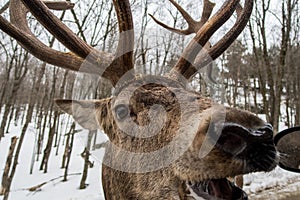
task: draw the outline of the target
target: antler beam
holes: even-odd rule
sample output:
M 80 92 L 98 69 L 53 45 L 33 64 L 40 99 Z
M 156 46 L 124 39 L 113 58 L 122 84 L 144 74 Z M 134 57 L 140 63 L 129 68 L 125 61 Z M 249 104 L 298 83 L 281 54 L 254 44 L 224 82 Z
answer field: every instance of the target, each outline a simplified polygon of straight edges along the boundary
M 134 37 L 134 30 L 133 25 L 132 14 L 130 4 L 128 0 L 113 0 L 114 5 L 117 15 L 118 19 L 119 31 L 120 32 L 119 37 L 119 41 L 115 57 L 115 59 L 112 64 L 108 67 L 104 73 L 113 74 L 115 75 L 115 79 L 112 80 L 115 86 L 122 77 L 123 81 L 130 80 L 134 78 L 134 64 L 133 59 Z M 123 75 L 127 75 L 124 78 Z
M 169 76 L 177 80 L 182 75 L 186 79 L 190 79 L 199 69 L 207 65 L 223 53 L 232 43 L 238 36 L 244 28 L 249 20 L 253 5 L 253 0 L 246 0 L 243 9 L 239 3 L 239 0 L 227 0 L 214 16 L 210 17 L 214 6 L 215 5 L 208 0 L 204 0 L 204 4 L 201 18 L 198 22 L 192 19 L 192 17 L 179 5 L 173 0 L 169 0 L 178 10 L 181 13 L 188 24 L 188 29 L 183 30 L 172 28 L 159 21 L 152 16 L 152 17 L 158 24 L 167 29 L 174 32 L 187 35 L 193 33 L 197 33 L 193 39 L 184 50 L 180 58 L 172 70 Z M 209 39 L 232 15 L 235 10 L 236 10 L 238 16 L 235 24 L 224 36 L 224 37 L 213 46 L 209 45 Z
M 117 51 L 115 55 L 110 53 L 96 50 L 81 39 L 75 34 L 52 13 L 49 9 L 62 10 L 73 8 L 74 4 L 67 1 L 51 1 L 29 0 L 22 0 L 23 4 L 17 0 L 11 0 L 10 7 L 11 23 L 1 16 L 0 17 L 0 28 L 5 32 L 14 38 L 27 50 L 41 60 L 54 65 L 71 70 L 94 74 L 98 74 L 110 80 L 113 85 L 115 86 L 122 76 L 127 73 L 127 78 L 133 78 L 133 44 L 134 40 L 132 16 L 129 1 L 125 0 L 121 1 L 113 1 L 118 18 L 120 36 Z M 30 31 L 26 17 L 28 10 L 32 13 L 41 24 L 57 39 L 67 48 L 73 53 L 67 53 L 54 50 L 48 47 L 43 43 Z

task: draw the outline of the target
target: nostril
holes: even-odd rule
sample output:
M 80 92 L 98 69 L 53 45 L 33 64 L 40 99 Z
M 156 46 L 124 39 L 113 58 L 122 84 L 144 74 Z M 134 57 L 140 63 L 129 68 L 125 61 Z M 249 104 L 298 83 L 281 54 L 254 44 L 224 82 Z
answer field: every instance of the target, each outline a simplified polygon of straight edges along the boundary
M 217 146 L 225 152 L 235 156 L 241 153 L 247 147 L 247 143 L 245 142 L 243 138 L 234 133 L 225 133 L 223 132 L 221 136 L 218 140 L 217 142 Z
M 261 130 L 253 130 L 255 131 L 251 131 L 251 134 L 254 136 L 260 136 L 264 135 L 265 131 Z
M 273 137 L 273 129 L 272 125 L 268 124 L 264 125 L 263 127 L 259 128 L 255 131 L 253 131 L 254 135 L 266 137 L 266 138 Z
M 247 145 L 247 137 L 249 134 L 249 130 L 248 130 L 244 127 L 238 124 L 230 123 L 225 123 L 222 130 L 221 135 L 219 135 L 219 138 L 215 138 L 217 142 L 217 147 L 227 153 L 233 155 L 231 156 L 236 156 L 238 155 L 246 149 Z
M 273 129 L 272 125 L 268 124 L 265 125 L 257 130 L 261 131 L 268 132 L 271 133 L 269 132 L 273 133 Z
M 267 124 L 259 128 L 253 129 L 250 131 L 250 133 L 253 137 L 254 135 L 253 140 L 258 140 L 256 139 L 263 140 L 269 140 L 273 138 L 273 127 L 269 124 Z
M 248 147 L 254 144 L 263 142 L 268 141 L 272 141 L 273 135 L 273 129 L 271 125 L 267 124 L 261 127 L 253 129 L 246 128 L 241 125 L 233 123 L 225 123 L 222 130 L 221 134 L 217 137 L 217 135 L 213 135 L 215 140 L 217 144 L 217 147 L 221 149 L 225 152 L 230 154 L 234 156 L 236 156 L 240 154 L 245 151 Z
M 267 128 L 271 130 L 272 132 L 273 130 L 273 126 L 271 124 L 267 123 L 265 126 Z

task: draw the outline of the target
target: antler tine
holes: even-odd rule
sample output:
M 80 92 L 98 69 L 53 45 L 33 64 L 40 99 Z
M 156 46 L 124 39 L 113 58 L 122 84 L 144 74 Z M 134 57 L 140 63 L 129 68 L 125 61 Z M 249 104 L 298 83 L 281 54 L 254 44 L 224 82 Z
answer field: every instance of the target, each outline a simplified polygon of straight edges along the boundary
M 209 18 L 215 5 L 215 4 L 211 2 L 208 0 L 204 0 L 204 4 L 202 14 L 200 21 L 197 21 L 192 18 L 178 3 L 173 0 L 169 0 L 177 9 L 182 15 L 183 17 L 186 21 L 188 25 L 188 28 L 183 30 L 174 28 L 171 27 L 156 19 L 153 15 L 149 14 L 156 23 L 168 30 L 179 34 L 188 35 L 193 33 L 197 33 L 203 25 Z
M 228 48 L 241 32 L 246 25 L 250 17 L 252 10 L 253 4 L 253 0 L 245 0 L 245 7 L 241 13 L 240 11 L 239 4 L 239 0 L 227 0 L 216 14 L 204 24 L 193 39 L 184 50 L 180 58 L 172 70 L 170 74 L 171 78 L 179 78 L 178 73 L 182 75 L 187 79 L 190 79 L 200 67 L 202 67 L 206 65 L 210 62 L 215 59 Z M 228 20 L 236 9 L 239 14 L 237 20 L 235 24 L 225 36 L 217 43 L 207 50 L 207 53 L 202 53 L 200 59 L 197 58 L 197 62 L 195 64 L 195 59 L 213 34 Z M 197 65 L 197 68 L 193 67 Z
M 71 1 L 43 1 L 43 2 L 49 9 L 54 10 L 63 10 L 72 9 L 75 5 L 76 4 L 69 2 Z
M 7 2 L 0 10 L 0 16 L 4 11 L 5 13 L 5 9 L 6 11 L 9 7 L 9 3 L 11 2 Z
M 35 0 L 22 0 L 22 4 L 19 0 L 11 0 L 10 4 L 11 24 L 4 18 L 0 15 L 0 29 L 16 39 L 21 45 L 36 57 L 43 61 L 63 68 L 94 74 L 98 74 L 105 78 L 109 79 L 114 86 L 116 86 L 117 82 L 127 73 L 126 78 L 133 78 L 133 58 L 133 51 L 134 41 L 132 17 L 129 0 L 113 0 L 114 5 L 117 13 L 120 33 L 117 51 L 115 56 L 109 53 L 97 50 L 86 43 L 75 34 L 54 15 L 47 7 L 57 10 L 72 8 L 75 5 L 67 1 L 59 1 L 59 2 Z M 34 35 L 29 28 L 26 17 L 28 10 L 32 13 L 39 22 L 57 39 L 67 48 L 73 53 L 65 53 L 51 49 L 44 44 L 37 38 Z M 130 73 L 126 72 L 131 71 Z
M 17 0 L 10 0 L 10 10 L 11 20 L 16 23 L 14 25 L 9 22 L 4 18 L 0 15 L 0 29 L 7 33 L 9 35 L 16 39 L 22 46 L 35 56 L 41 60 L 54 65 L 61 66 L 61 67 L 77 71 L 80 67 L 80 66 L 83 61 L 80 57 L 67 53 L 60 52 L 52 49 L 47 46 L 38 40 L 32 33 L 28 27 L 26 17 L 27 10 L 21 2 Z M 57 9 L 63 9 L 61 10 L 67 9 L 70 5 L 56 3 Z
M 237 16 L 238 18 L 242 17 L 243 8 L 239 2 L 236 8 Z M 252 9 L 251 8 L 251 10 L 252 10 Z M 251 12 L 250 13 L 251 15 Z
M 215 60 L 217 58 L 232 44 L 242 31 L 244 29 L 248 22 L 252 11 L 253 5 L 253 0 L 246 0 L 245 3 L 244 8 L 238 3 L 236 7 L 237 17 L 237 19 L 235 23 L 231 29 L 227 32 L 223 38 L 219 40 L 216 44 L 209 48 L 206 54 L 202 54 L 202 56 L 195 62 L 195 66 L 197 66 L 197 68 L 200 68 L 207 65 L 211 60 Z
M 200 29 L 208 20 L 211 15 L 213 9 L 215 5 L 215 3 L 213 3 L 208 0 L 204 0 L 204 3 L 202 13 L 201 19 L 199 23 L 197 31 L 194 33 L 197 33 Z
M 157 24 L 170 31 L 178 34 L 184 35 L 188 35 L 192 33 L 193 33 L 189 27 L 187 29 L 183 30 L 174 28 L 169 26 L 158 20 L 151 14 L 149 14 L 149 15 Z
M 60 52 L 57 52 L 43 44 L 40 44 L 38 40 L 25 32 L 14 26 L 4 18 L 0 15 L 0 29 L 2 30 L 9 35 L 17 40 L 20 44 L 22 46 L 32 54 L 41 60 L 51 64 L 63 67 L 71 70 L 78 71 L 83 60 L 80 58 L 71 54 L 64 53 Z
M 115 58 L 110 54 L 102 51 L 98 51 L 86 43 L 76 35 L 54 15 L 47 8 L 40 0 L 22 0 L 23 2 L 33 15 L 37 18 L 39 22 L 43 24 L 45 28 L 63 44 L 74 53 L 82 58 L 88 58 L 88 62 L 91 62 L 97 65 L 98 74 L 100 73 L 104 77 L 109 79 L 115 87 L 117 83 L 126 72 L 133 68 L 133 37 L 133 23 L 129 0 L 113 0 L 118 19 L 120 35 L 117 51 Z M 94 71 L 96 67 L 90 66 L 85 66 L 85 71 Z M 134 75 L 128 75 L 128 78 L 132 78 Z
M 95 49 L 86 43 L 75 34 L 64 24 L 52 13 L 42 1 L 38 0 L 21 0 L 24 4 L 41 24 L 56 38 L 71 51 L 75 53 L 77 55 L 83 58 L 85 58 Z
M 43 43 L 33 34 L 28 26 L 28 23 L 26 17 L 28 11 L 24 4 L 18 0 L 11 0 L 9 8 L 10 10 L 10 17 L 12 24 L 11 24 L 1 16 L 1 22 L 0 28 L 9 35 L 16 39 L 20 44 L 24 48 L 34 55 L 36 57 L 43 61 L 56 66 L 75 71 L 80 71 L 95 74 L 99 74 L 99 69 L 91 63 L 86 62 L 86 67 L 82 68 L 82 63 L 84 62 L 84 58 L 78 56 L 72 53 L 66 53 L 55 50 L 47 46 Z M 55 7 L 56 9 L 63 10 L 73 7 L 74 5 L 64 2 L 56 2 L 55 4 L 51 4 L 50 7 Z M 111 55 L 111 59 L 109 63 L 111 63 L 113 57 Z

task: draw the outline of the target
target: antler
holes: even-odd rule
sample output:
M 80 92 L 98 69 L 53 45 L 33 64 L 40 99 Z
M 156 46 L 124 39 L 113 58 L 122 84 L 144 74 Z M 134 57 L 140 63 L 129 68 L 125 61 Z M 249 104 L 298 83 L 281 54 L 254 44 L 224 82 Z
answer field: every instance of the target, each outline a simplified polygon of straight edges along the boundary
M 21 45 L 31 53 L 40 59 L 51 64 L 55 64 L 56 65 L 61 66 L 65 63 L 68 64 L 64 67 L 75 70 L 80 67 L 83 60 L 70 54 L 61 53 L 53 50 L 42 43 L 33 35 L 27 26 L 27 21 L 24 16 L 24 6 L 20 5 L 20 2 L 15 0 L 11 0 L 10 4 L 11 4 L 10 8 L 11 18 L 14 22 L 19 24 L 24 27 L 18 27 L 10 23 L 4 18 L 0 15 L 0 28 L 9 35 L 16 39 Z M 19 10 L 21 13 L 20 15 L 16 14 Z
M 133 69 L 133 63 L 132 59 L 133 49 L 133 25 L 129 1 L 125 0 L 119 1 L 113 0 L 118 19 L 120 35 L 117 51 L 115 56 L 109 53 L 97 50 L 86 43 L 76 35 L 53 14 L 49 9 L 49 8 L 53 9 L 64 10 L 72 8 L 75 5 L 67 1 L 61 1 L 57 2 L 34 0 L 22 0 L 23 4 L 17 0 L 11 0 L 10 5 L 11 20 L 12 24 L 0 15 L 0 28 L 9 35 L 16 39 L 22 46 L 36 57 L 45 62 L 64 68 L 72 70 L 95 74 L 100 74 L 111 81 L 114 86 L 125 73 Z M 28 10 L 32 13 L 41 24 L 57 39 L 73 53 L 69 53 L 59 52 L 48 47 L 36 38 L 29 28 L 26 17 Z M 130 78 L 134 75 L 131 71 L 126 77 Z
M 243 9 L 239 3 L 239 0 L 227 0 L 214 16 L 209 18 L 215 5 L 207 0 L 204 0 L 204 5 L 201 20 L 198 22 L 192 19 L 190 15 L 179 5 L 173 0 L 169 0 L 179 11 L 187 22 L 189 27 L 185 30 L 174 29 L 168 26 L 159 21 L 152 16 L 152 17 L 158 24 L 171 31 L 178 33 L 188 35 L 186 34 L 196 33 L 196 35 L 184 50 L 178 61 L 171 71 L 169 76 L 175 79 L 179 79 L 179 74 L 183 76 L 186 79 L 190 79 L 201 67 L 205 66 L 218 57 L 226 50 L 239 35 L 246 25 L 251 15 L 253 4 L 253 0 L 246 0 Z M 210 47 L 208 42 L 210 38 L 232 15 L 235 10 L 237 11 L 238 17 L 233 27 L 227 32 L 223 38 L 214 45 Z
M 193 33 L 197 33 L 204 24 L 209 18 L 215 5 L 215 3 L 213 3 L 208 0 L 204 0 L 204 2 L 202 14 L 200 21 L 197 21 L 192 18 L 178 3 L 173 0 L 169 0 L 177 9 L 182 15 L 186 21 L 188 25 L 188 28 L 184 30 L 173 28 L 167 25 L 156 19 L 153 15 L 149 14 L 155 22 L 168 30 L 179 34 L 188 35 Z

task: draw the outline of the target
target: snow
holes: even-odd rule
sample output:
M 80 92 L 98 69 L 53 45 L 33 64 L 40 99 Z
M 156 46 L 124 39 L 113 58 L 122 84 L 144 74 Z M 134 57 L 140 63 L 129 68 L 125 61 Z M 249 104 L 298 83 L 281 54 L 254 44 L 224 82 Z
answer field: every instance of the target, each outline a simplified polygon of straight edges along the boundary
M 104 151 L 103 149 L 93 151 L 91 161 L 94 162 L 94 167 L 89 169 L 87 181 L 88 187 L 80 191 L 79 186 L 81 175 L 77 175 L 69 176 L 67 182 L 62 182 L 62 178 L 50 182 L 43 186 L 40 191 L 30 192 L 26 189 L 58 177 L 63 175 L 64 170 L 60 169 L 63 147 L 60 147 L 58 156 L 55 156 L 56 149 L 53 149 L 49 161 L 48 173 L 44 174 L 39 168 L 40 162 L 35 163 L 33 174 L 29 174 L 31 158 L 36 131 L 37 131 L 31 123 L 26 134 L 20 156 L 19 163 L 12 185 L 9 200 L 51 200 L 54 198 L 57 200 L 83 200 L 81 199 L 95 200 L 104 199 L 101 183 L 101 161 Z M 244 176 L 244 189 L 249 195 L 249 199 L 270 199 L 270 194 L 273 199 L 285 199 L 289 195 L 297 193 L 300 195 L 300 175 L 295 173 L 290 172 L 277 168 L 270 173 L 254 173 Z M 69 170 L 69 174 L 82 173 L 84 161 L 80 155 L 83 151 L 87 135 L 84 130 L 76 135 Z M 10 143 L 11 137 L 20 135 L 21 126 L 12 125 L 9 133 L 0 141 L 0 165 L 1 171 L 0 173 L 1 179 Z M 98 136 L 99 142 L 103 142 L 107 138 L 99 131 Z
M 68 176 L 68 182 L 62 182 L 62 177 L 56 180 L 48 183 L 41 188 L 41 191 L 30 192 L 25 188 L 29 188 L 58 177 L 64 175 L 64 169 L 60 168 L 62 160 L 62 153 L 64 148 L 60 148 L 58 156 L 55 156 L 56 149 L 52 149 L 51 156 L 49 160 L 49 164 L 48 173 L 44 174 L 43 171 L 39 171 L 40 162 L 35 163 L 34 170 L 32 175 L 29 174 L 31 157 L 32 155 L 36 128 L 31 124 L 26 134 L 23 144 L 16 173 L 12 183 L 11 192 L 9 198 L 11 200 L 24 200 L 28 199 L 33 200 L 51 200 L 54 198 L 57 200 L 80 200 L 84 199 L 95 200 L 104 199 L 101 183 L 101 163 L 100 158 L 104 151 L 102 150 L 99 156 L 99 149 L 97 152 L 97 156 L 92 156 L 91 161 L 94 161 L 94 167 L 89 169 L 87 181 L 88 186 L 85 190 L 80 190 L 79 187 L 81 175 Z M 85 136 L 80 133 L 75 138 L 74 145 L 69 170 L 69 174 L 82 173 L 84 161 L 80 155 L 83 151 L 84 147 L 83 138 Z M 0 143 L 0 166 L 1 170 L 0 175 L 0 181 L 2 178 L 2 174 L 5 164 L 6 157 L 8 152 L 11 137 L 19 135 L 21 127 L 13 127 L 12 125 L 10 133 L 3 138 Z M 0 197 L 1 200 L 4 197 Z
M 249 174 L 244 176 L 244 186 L 243 188 L 249 196 L 250 199 L 270 199 L 268 195 L 272 195 L 272 199 L 282 199 L 282 193 L 285 197 L 291 194 L 298 193 L 300 190 L 300 175 L 296 173 L 286 171 L 278 167 L 271 172 L 267 173 L 262 172 Z

